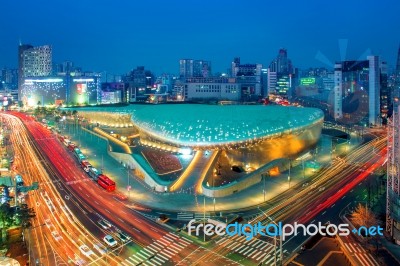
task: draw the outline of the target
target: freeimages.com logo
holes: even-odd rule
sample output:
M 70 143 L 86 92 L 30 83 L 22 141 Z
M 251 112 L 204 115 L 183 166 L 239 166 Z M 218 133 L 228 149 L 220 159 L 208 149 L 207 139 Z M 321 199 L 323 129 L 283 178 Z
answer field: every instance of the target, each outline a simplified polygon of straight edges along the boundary
M 316 224 L 310 224 L 306 225 L 295 222 L 294 224 L 282 224 L 282 222 L 275 224 L 272 223 L 264 225 L 260 222 L 253 225 L 251 224 L 241 224 L 237 222 L 228 225 L 221 223 L 200 223 L 196 224 L 196 222 L 193 218 L 187 225 L 188 234 L 199 236 L 202 232 L 207 236 L 211 236 L 216 235 L 221 236 L 225 235 L 232 236 L 237 235 L 241 236 L 241 235 L 245 236 L 247 240 L 252 240 L 256 235 L 274 237 L 280 236 L 284 242 L 289 236 L 301 234 L 304 236 L 313 236 L 319 234 L 326 236 L 326 235 L 333 236 L 338 234 L 340 236 L 348 236 L 351 232 L 358 235 L 367 236 L 383 235 L 383 228 L 379 226 L 375 226 L 367 227 L 363 226 L 350 230 L 350 224 L 338 224 L 340 225 L 331 224 L 323 225 L 320 221 Z

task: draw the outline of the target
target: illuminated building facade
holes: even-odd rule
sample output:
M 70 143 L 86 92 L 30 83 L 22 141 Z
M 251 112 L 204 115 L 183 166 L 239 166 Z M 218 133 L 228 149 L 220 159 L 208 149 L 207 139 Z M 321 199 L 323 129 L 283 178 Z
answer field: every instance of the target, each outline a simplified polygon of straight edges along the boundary
M 183 84 L 184 90 L 184 99 L 187 101 L 192 101 L 215 100 L 217 101 L 222 100 L 235 101 L 239 101 L 241 97 L 241 84 L 237 83 L 235 78 L 217 77 L 211 78 L 186 78 Z
M 399 105 L 400 97 L 400 47 L 398 53 L 393 94 L 393 113 L 388 122 L 388 151 L 387 174 L 387 193 L 386 226 L 387 231 L 398 245 L 400 245 L 400 103 Z
M 262 85 L 261 81 L 262 71 L 262 64 L 241 64 L 240 57 L 235 57 L 231 65 L 231 69 L 232 77 L 236 77 L 236 82 L 240 84 L 241 101 L 247 101 L 258 100 L 259 97 L 262 97 Z
M 166 104 L 162 105 L 134 105 L 117 108 L 113 107 L 91 108 L 79 109 L 79 115 L 94 123 L 102 124 L 112 127 L 133 127 L 139 145 L 131 149 L 131 156 L 129 160 L 141 174 L 147 184 L 157 191 L 174 191 L 179 189 L 178 179 L 189 166 L 195 172 L 202 165 L 208 165 L 207 171 L 203 172 L 206 179 L 213 175 L 214 171 L 219 169 L 227 174 L 220 176 L 226 179 L 228 175 L 232 178 L 245 177 L 252 174 L 256 174 L 259 182 L 262 174 L 270 170 L 269 162 L 295 157 L 313 147 L 319 141 L 324 118 L 323 112 L 315 108 L 302 108 L 290 106 L 268 105 L 213 105 L 191 104 Z M 202 180 L 200 173 L 194 172 L 190 178 Z M 249 186 L 250 182 L 242 182 L 239 189 L 244 189 Z M 164 172 L 174 171 L 173 176 L 165 178 Z M 234 166 L 243 170 L 239 173 L 232 170 Z M 207 188 L 206 180 L 201 186 Z
M 19 93 L 19 100 L 21 100 L 24 93 L 21 92 L 23 84 L 25 83 L 24 79 L 32 77 L 43 77 L 50 76 L 52 72 L 52 50 L 51 46 L 47 45 L 41 46 L 24 45 L 20 45 L 18 51 L 18 55 L 19 65 L 18 69 Z
M 334 118 L 354 124 L 371 125 L 379 125 L 381 122 L 380 103 L 381 81 L 381 64 L 378 56 L 368 56 L 367 60 L 359 61 L 345 61 L 335 64 L 335 75 L 334 112 Z M 356 101 L 358 104 L 354 104 Z
M 153 91 L 154 87 L 155 78 L 151 71 L 145 70 L 144 66 L 138 66 L 137 68 L 131 71 L 125 76 L 123 77 L 122 81 L 128 84 L 129 102 L 145 102 Z
M 101 82 L 100 77 L 96 76 L 79 76 L 75 77 L 72 77 L 70 81 L 69 88 L 69 100 L 72 105 L 79 105 L 96 104 L 101 102 Z
M 211 76 L 211 63 L 210 61 L 202 60 L 184 59 L 179 60 L 180 70 L 180 77 L 184 78 L 199 77 L 207 77 Z
M 65 93 L 67 85 L 64 78 L 58 77 L 34 77 L 23 79 L 24 83 L 22 85 L 21 91 L 19 96 L 24 106 L 37 106 L 50 105 L 54 104 L 57 100 L 64 99 L 65 101 Z

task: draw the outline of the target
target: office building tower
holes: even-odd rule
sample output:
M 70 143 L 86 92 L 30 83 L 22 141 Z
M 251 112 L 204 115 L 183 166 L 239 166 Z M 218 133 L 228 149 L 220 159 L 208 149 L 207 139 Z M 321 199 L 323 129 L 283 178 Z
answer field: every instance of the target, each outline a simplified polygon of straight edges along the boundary
M 335 82 L 333 98 L 333 117 L 337 120 L 341 120 L 344 122 L 354 124 L 359 124 L 365 126 L 381 124 L 380 102 L 381 74 L 381 66 L 379 56 L 368 56 L 367 60 L 357 61 L 344 61 L 335 64 Z
M 41 46 L 24 45 L 20 45 L 18 51 L 18 58 L 19 62 L 18 71 L 18 76 L 19 100 L 23 100 L 21 98 L 28 95 L 24 95 L 23 90 L 24 78 L 41 77 L 45 77 L 51 75 L 52 71 L 52 50 L 51 46 L 47 45 Z
M 251 101 L 258 100 L 263 95 L 261 90 L 262 86 L 261 82 L 262 64 L 242 64 L 240 61 L 240 57 L 235 57 L 231 65 L 232 77 L 236 77 L 236 82 L 240 84 L 241 98 L 242 101 Z
M 211 62 L 209 61 L 201 60 L 185 59 L 181 59 L 179 63 L 180 63 L 180 77 L 184 78 L 197 77 L 207 77 L 211 76 Z

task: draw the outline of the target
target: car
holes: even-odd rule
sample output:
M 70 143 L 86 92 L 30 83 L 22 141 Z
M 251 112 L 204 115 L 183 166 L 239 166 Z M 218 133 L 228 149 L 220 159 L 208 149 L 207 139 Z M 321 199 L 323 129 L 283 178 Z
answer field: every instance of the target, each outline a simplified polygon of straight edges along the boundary
M 49 220 L 51 219 L 48 219 L 44 220 L 47 227 L 50 228 L 52 225 L 51 221 Z
M 51 233 L 55 240 L 58 241 L 63 238 L 62 237 L 62 236 L 59 235 L 58 231 L 52 231 L 52 233 Z
M 103 239 L 108 246 L 113 247 L 117 245 L 118 244 L 116 240 L 110 235 L 106 235 Z
M 95 243 L 97 244 L 93 244 L 93 248 L 98 251 L 101 255 L 103 255 L 107 253 L 107 248 L 103 245 L 100 243 Z
M 99 220 L 98 223 L 103 229 L 108 229 L 112 226 L 110 226 L 109 223 L 107 223 L 103 220 Z
M 81 245 L 79 248 L 79 249 L 83 255 L 85 255 L 87 257 L 91 257 L 89 256 L 94 255 L 94 253 L 88 246 L 84 244 L 85 245 Z
M 112 224 L 108 221 L 103 219 L 103 221 L 110 229 L 112 226 Z
M 75 255 L 75 262 L 74 260 L 75 265 L 82 266 L 87 265 L 86 261 L 82 259 L 76 254 Z
M 128 242 L 131 238 L 130 236 L 129 236 L 125 233 L 121 231 L 122 232 L 118 232 L 117 235 L 120 240 L 124 243 Z

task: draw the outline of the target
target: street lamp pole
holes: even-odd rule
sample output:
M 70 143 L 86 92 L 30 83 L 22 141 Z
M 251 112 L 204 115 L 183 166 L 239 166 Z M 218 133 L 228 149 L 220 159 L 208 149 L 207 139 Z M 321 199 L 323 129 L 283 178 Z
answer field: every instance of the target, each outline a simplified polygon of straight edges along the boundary
M 280 265 L 283 265 L 283 261 L 282 244 L 282 235 L 279 235 L 279 240 L 280 244 L 279 248 L 280 258 Z M 264 215 L 266 217 L 274 224 L 275 224 L 277 228 L 279 228 L 278 224 L 269 216 L 259 207 L 257 207 Z M 274 243 L 275 249 L 274 247 L 275 253 L 275 266 L 277 265 L 277 253 L 276 249 L 277 245 L 276 240 L 276 235 L 275 233 L 274 239 L 275 239 Z
M 266 181 L 265 180 L 266 176 L 264 175 L 262 175 L 263 179 L 263 189 L 264 203 L 266 200 L 266 183 L 265 185 Z
M 289 187 L 290 189 L 290 185 L 291 177 L 290 178 L 291 171 L 291 162 L 289 157 L 289 166 L 288 179 Z

